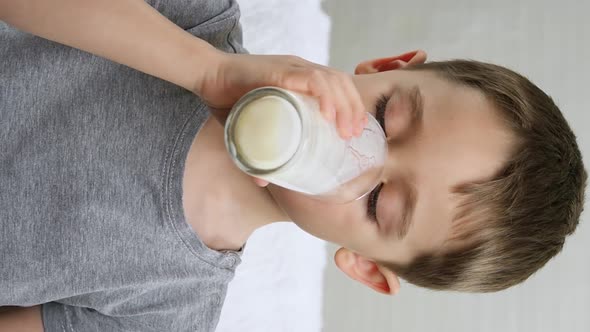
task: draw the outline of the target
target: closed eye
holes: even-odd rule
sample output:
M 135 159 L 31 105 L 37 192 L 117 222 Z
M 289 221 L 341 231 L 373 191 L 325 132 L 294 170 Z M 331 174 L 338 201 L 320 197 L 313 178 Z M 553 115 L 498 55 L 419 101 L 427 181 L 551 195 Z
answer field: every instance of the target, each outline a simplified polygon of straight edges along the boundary
M 367 213 L 369 217 L 372 221 L 377 222 L 376 208 L 380 192 L 383 186 L 383 183 L 381 183 L 369 194 L 367 208 Z
M 424 104 L 423 97 L 418 86 L 414 86 L 413 88 L 406 90 L 399 89 L 390 95 L 389 96 L 384 94 L 379 97 L 375 105 L 375 117 L 382 128 L 387 137 L 394 135 L 403 135 L 405 133 L 415 133 L 419 130 L 422 120 Z M 385 115 L 389 101 L 396 92 L 405 102 L 407 102 L 409 106 L 402 108 L 408 111 L 397 121 L 390 125 L 389 131 L 393 130 L 396 132 L 387 132 L 385 121 Z

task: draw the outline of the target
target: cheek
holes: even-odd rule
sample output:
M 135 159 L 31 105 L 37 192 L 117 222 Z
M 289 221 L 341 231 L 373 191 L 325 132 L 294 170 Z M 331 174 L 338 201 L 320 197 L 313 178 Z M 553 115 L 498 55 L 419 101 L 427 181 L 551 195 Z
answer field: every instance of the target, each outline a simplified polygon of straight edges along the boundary
M 321 222 L 328 222 L 330 218 L 330 210 L 323 203 L 298 193 L 273 185 L 269 185 L 268 189 L 278 205 L 282 208 L 287 215 L 289 219 L 307 231 L 306 225 L 313 225 L 318 224 Z
M 319 201 L 297 193 L 272 185 L 268 188 L 277 203 L 285 212 L 292 221 L 305 231 L 315 236 L 331 242 L 337 243 L 344 246 L 349 245 L 355 236 L 368 233 L 366 228 L 372 226 L 366 217 L 363 206 L 363 200 L 356 201 L 346 204 L 335 204 Z

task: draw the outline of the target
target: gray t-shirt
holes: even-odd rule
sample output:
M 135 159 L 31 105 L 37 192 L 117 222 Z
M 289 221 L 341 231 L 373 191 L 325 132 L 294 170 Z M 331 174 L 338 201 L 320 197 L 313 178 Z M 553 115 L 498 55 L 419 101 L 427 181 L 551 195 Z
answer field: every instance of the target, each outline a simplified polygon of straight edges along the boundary
M 45 331 L 213 331 L 217 323 L 228 284 L 240 260 L 240 252 L 220 252 L 209 249 L 202 243 L 185 220 L 182 205 L 182 179 L 184 164 L 191 142 L 208 116 L 208 110 L 195 95 L 169 83 L 92 55 L 18 31 L 0 21 L 0 306 L 29 306 L 41 304 Z M 182 28 L 227 52 L 242 52 L 238 5 L 232 0 L 153 0 L 151 5 Z

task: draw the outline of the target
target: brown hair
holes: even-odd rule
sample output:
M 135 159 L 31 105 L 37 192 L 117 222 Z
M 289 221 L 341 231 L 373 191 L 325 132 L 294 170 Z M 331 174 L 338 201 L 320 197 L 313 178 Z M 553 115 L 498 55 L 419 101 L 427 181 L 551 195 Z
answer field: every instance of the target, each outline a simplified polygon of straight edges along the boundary
M 432 62 L 407 68 L 407 70 L 427 70 L 446 80 L 481 91 L 499 111 L 503 120 L 517 137 L 513 151 L 507 162 L 491 180 L 463 185 L 453 190 L 461 201 L 453 222 L 453 235 L 448 239 L 441 252 L 422 255 L 409 264 L 402 266 L 384 262 L 380 263 L 391 269 L 408 282 L 432 289 L 474 292 L 489 292 L 501 290 L 522 282 L 544 265 L 562 249 L 566 237 L 574 232 L 583 208 L 585 187 L 587 177 L 575 136 L 560 111 L 551 98 L 526 78 L 504 67 L 474 61 L 455 60 L 442 62 Z

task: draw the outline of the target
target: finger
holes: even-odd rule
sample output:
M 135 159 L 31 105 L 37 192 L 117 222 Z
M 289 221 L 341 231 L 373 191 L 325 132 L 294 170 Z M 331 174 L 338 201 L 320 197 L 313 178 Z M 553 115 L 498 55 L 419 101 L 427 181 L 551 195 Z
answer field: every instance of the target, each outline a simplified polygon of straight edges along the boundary
M 330 97 L 324 96 L 319 96 L 319 101 L 320 111 L 326 120 L 327 120 L 331 123 L 335 121 L 336 117 L 336 107 L 334 106 L 332 101 Z
M 353 111 L 351 106 L 345 89 L 340 74 L 331 74 L 330 81 L 331 79 L 330 92 L 332 94 L 336 110 L 336 124 L 341 137 L 349 139 L 354 134 L 353 127 Z
M 352 111 L 352 117 L 353 131 L 355 136 L 361 135 L 367 123 L 368 119 L 365 108 L 358 90 L 352 81 L 351 77 L 347 74 L 344 74 L 344 78 L 343 86 L 346 92 Z
M 341 137 L 347 139 L 351 138 L 355 134 L 352 123 L 353 119 L 353 113 L 349 110 L 344 110 L 342 111 L 338 111 L 336 117 L 336 121 L 339 132 Z
M 253 177 L 253 180 L 256 185 L 260 187 L 265 187 L 270 183 L 267 181 L 259 178 Z
M 335 98 L 331 94 L 330 85 L 324 74 L 320 71 L 314 70 L 313 73 L 308 75 L 308 89 L 307 93 L 319 98 L 320 107 L 320 111 L 325 118 L 332 123 L 336 119 L 338 110 L 337 106 L 335 103 Z
M 284 77 L 280 85 L 282 87 L 289 90 L 313 96 L 319 99 L 320 112 L 329 122 L 333 122 L 335 118 L 335 111 L 331 98 L 324 93 L 328 90 L 328 85 L 320 71 L 317 69 L 301 68 L 291 72 Z

